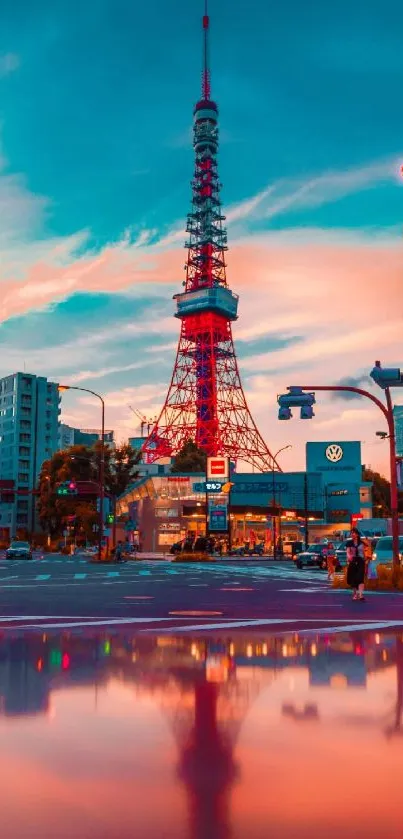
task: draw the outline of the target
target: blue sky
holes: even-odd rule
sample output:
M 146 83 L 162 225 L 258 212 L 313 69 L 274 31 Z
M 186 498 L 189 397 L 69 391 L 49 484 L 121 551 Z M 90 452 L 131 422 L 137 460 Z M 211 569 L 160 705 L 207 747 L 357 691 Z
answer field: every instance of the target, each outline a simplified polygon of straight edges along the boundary
M 101 389 L 108 397 L 110 423 L 121 437 L 133 431 L 128 402 L 153 415 L 158 410 L 170 377 L 178 328 L 173 316 L 172 294 L 180 288 L 185 260 L 183 224 L 189 206 L 193 159 L 190 134 L 192 107 L 200 92 L 202 0 L 137 4 L 124 0 L 30 2 L 3 0 L 0 18 L 0 204 L 3 223 L 0 232 L 0 375 L 20 368 Z M 403 10 L 398 2 L 381 4 L 377 1 L 335 4 L 286 2 L 277 5 L 236 0 L 210 0 L 212 88 L 220 107 L 221 148 L 219 162 L 225 208 L 229 217 L 229 283 L 241 296 L 240 319 L 234 330 L 247 395 L 270 446 L 282 445 L 285 433 L 294 437 L 293 464 L 302 465 L 303 439 L 337 433 L 346 439 L 357 436 L 357 421 L 364 432 L 367 462 L 383 463 L 383 450 L 372 438 L 377 419 L 366 405 L 325 402 L 309 431 L 296 423 L 286 431 L 275 420 L 274 394 L 303 374 L 319 377 L 335 380 L 346 375 L 360 376 L 380 353 L 386 363 L 401 363 L 401 261 L 402 191 L 399 176 L 403 134 L 401 37 Z M 87 425 L 97 422 L 93 405 L 69 395 L 64 401 L 66 419 Z

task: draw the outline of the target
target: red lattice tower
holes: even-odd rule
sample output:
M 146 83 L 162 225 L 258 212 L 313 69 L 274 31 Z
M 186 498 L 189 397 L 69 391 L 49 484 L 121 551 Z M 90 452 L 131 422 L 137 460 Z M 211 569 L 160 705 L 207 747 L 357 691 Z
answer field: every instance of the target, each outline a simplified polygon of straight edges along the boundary
M 258 430 L 252 417 L 243 391 L 233 342 L 231 324 L 237 317 L 238 297 L 227 286 L 225 255 L 227 248 L 227 235 L 223 224 L 225 217 L 222 213 L 217 165 L 218 137 L 218 109 L 210 94 L 210 76 L 208 56 L 209 19 L 206 6 L 203 18 L 204 50 L 201 97 L 194 109 L 194 130 L 195 170 L 192 185 L 192 208 L 187 221 L 188 240 L 185 246 L 188 250 L 185 291 L 174 296 L 177 304 L 176 317 L 182 322 L 177 354 L 171 382 L 163 409 L 143 448 L 145 460 L 149 462 L 178 453 L 190 438 L 209 455 L 221 454 L 248 463 L 260 471 L 279 468 Z

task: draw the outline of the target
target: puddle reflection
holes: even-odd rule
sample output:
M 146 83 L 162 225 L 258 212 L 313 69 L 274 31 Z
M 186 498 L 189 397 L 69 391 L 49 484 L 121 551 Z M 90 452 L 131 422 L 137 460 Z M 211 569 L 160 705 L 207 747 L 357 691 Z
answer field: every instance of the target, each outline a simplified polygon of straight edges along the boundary
M 0 637 L 0 801 L 4 834 L 9 839 L 36 837 L 91 839 L 133 839 L 265 839 L 269 835 L 286 839 L 316 835 L 355 837 L 401 837 L 400 820 L 401 773 L 403 766 L 402 718 L 403 696 L 403 635 L 368 633 L 349 635 L 342 633 L 328 636 L 235 637 L 222 639 L 123 635 L 29 635 Z

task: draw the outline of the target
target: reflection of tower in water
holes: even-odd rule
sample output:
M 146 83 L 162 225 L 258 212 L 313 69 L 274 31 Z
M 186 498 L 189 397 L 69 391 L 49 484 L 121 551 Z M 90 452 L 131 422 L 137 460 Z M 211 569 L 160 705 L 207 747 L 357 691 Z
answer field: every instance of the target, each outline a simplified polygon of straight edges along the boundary
M 247 678 L 238 679 L 233 660 L 227 651 L 212 652 L 204 643 L 192 644 L 195 665 L 191 677 L 188 669 L 188 683 L 179 691 L 176 702 L 167 704 L 163 710 L 169 717 L 179 750 L 178 775 L 184 785 L 188 797 L 189 817 L 189 836 L 194 839 L 231 839 L 230 806 L 231 790 L 239 775 L 234 749 L 244 721 L 251 706 L 263 688 L 272 683 L 275 676 L 274 672 L 251 667 Z M 176 685 L 180 684 L 180 674 L 176 673 Z
M 205 681 L 195 685 L 194 692 L 194 724 L 189 737 L 182 750 L 179 767 L 179 775 L 188 792 L 191 825 L 190 834 L 193 839 L 229 839 L 231 832 L 229 820 L 229 794 L 238 771 L 233 756 L 233 745 L 230 738 L 226 737 L 219 725 L 218 712 L 219 685 Z

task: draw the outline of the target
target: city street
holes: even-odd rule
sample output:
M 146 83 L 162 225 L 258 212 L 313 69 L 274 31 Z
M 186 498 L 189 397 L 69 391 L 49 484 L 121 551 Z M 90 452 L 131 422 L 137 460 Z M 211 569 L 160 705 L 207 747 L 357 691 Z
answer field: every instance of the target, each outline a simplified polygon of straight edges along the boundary
M 293 629 L 306 630 L 321 628 L 329 632 L 344 627 L 352 630 L 360 628 L 384 628 L 403 624 L 403 594 L 368 593 L 366 603 L 353 603 L 349 592 L 333 590 L 327 581 L 326 574 L 315 569 L 299 571 L 289 562 L 218 562 L 214 564 L 180 564 L 164 561 L 139 561 L 116 565 L 90 563 L 85 559 L 50 555 L 29 562 L 0 560 L 0 621 L 2 630 L 21 628 L 55 629 L 65 627 L 73 630 L 89 626 L 116 626 L 128 625 L 143 632 L 165 631 L 173 628 L 184 631 L 198 630 L 213 631 L 219 628 Z

